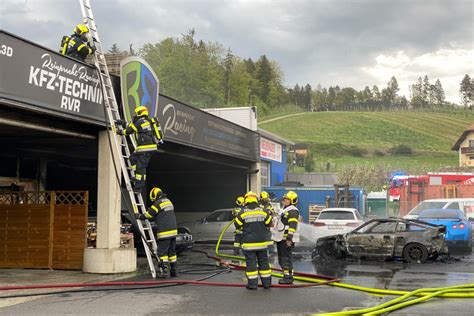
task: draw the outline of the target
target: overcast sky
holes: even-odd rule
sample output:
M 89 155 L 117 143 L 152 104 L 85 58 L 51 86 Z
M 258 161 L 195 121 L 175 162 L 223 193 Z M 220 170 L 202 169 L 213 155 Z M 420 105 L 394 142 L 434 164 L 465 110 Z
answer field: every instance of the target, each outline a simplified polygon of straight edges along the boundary
M 279 63 L 285 75 L 286 85 L 310 83 L 315 88 L 319 83 L 324 87 L 337 84 L 362 89 L 367 85 L 384 87 L 392 75 L 396 76 L 401 89 L 400 93 L 409 97 L 408 85 L 414 83 L 418 77 L 427 74 L 433 84 L 438 77 L 442 82 L 448 101 L 459 102 L 459 84 L 465 74 L 474 75 L 474 0 L 326 0 L 262 1 L 186 0 L 91 0 L 101 39 L 107 49 L 114 43 L 126 50 L 131 42 L 136 50 L 148 42 L 158 42 L 167 37 L 177 37 L 191 28 L 195 29 L 197 38 L 206 41 L 218 41 L 240 57 L 256 59 L 263 54 Z M 58 49 L 62 35 L 71 33 L 74 26 L 82 20 L 79 2 L 75 0 L 0 0 L 0 28 L 51 48 Z

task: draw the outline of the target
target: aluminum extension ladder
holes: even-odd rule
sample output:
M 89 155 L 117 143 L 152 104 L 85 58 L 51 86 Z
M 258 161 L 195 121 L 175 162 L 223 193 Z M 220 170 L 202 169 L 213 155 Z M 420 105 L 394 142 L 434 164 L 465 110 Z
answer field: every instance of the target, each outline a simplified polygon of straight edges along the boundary
M 116 127 L 116 121 L 121 119 L 118 107 L 112 85 L 104 54 L 89 0 L 79 0 L 81 7 L 84 22 L 89 28 L 89 33 L 95 43 L 96 50 L 94 54 L 94 63 L 97 68 L 101 83 L 105 109 L 110 126 L 114 134 L 111 138 L 113 144 L 119 153 L 121 170 L 132 205 L 134 213 L 145 214 L 146 208 L 141 193 L 133 192 L 129 175 L 134 176 L 134 172 L 130 160 L 130 151 L 128 142 L 126 136 L 122 136 L 119 141 L 115 135 Z M 156 271 L 153 258 L 159 263 L 159 259 L 157 253 L 157 243 L 150 222 L 146 221 L 137 220 L 137 222 L 152 277 L 156 278 Z

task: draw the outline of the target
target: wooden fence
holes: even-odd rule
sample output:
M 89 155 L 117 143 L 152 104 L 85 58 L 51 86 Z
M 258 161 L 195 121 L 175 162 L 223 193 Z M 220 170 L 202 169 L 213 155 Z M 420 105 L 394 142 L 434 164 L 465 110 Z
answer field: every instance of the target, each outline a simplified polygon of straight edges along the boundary
M 80 191 L 49 191 L 45 192 L 0 192 L 0 268 L 40 268 L 81 270 L 83 263 L 83 253 L 86 246 L 86 234 L 88 207 L 88 192 Z

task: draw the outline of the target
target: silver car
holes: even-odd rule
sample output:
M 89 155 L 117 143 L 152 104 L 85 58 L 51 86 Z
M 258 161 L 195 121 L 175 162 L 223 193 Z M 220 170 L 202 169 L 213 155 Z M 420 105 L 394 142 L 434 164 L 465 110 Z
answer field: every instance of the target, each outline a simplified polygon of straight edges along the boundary
M 185 230 L 192 235 L 195 242 L 198 241 L 204 242 L 205 241 L 217 241 L 221 232 L 228 223 L 234 219 L 232 214 L 233 208 L 229 208 L 227 209 L 219 209 L 212 212 L 210 214 L 199 220 L 181 223 L 178 225 L 181 229 Z M 234 241 L 234 225 L 231 225 L 226 232 L 223 237 L 223 241 Z

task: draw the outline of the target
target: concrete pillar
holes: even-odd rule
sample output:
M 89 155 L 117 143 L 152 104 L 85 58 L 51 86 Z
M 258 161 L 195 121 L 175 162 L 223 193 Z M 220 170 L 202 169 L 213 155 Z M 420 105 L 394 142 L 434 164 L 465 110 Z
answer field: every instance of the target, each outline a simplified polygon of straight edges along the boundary
M 248 178 L 249 176 L 249 182 L 248 186 L 249 186 L 248 190 L 258 193 L 260 193 L 261 189 L 261 172 L 260 174 L 261 165 L 260 161 L 252 165 L 252 166 L 249 171 Z M 259 170 L 258 171 L 258 172 L 255 171 Z
M 112 132 L 108 131 L 99 131 L 98 152 L 98 173 L 97 230 L 97 247 L 93 249 L 86 248 L 84 255 L 84 264 L 83 268 L 84 272 L 93 273 L 116 273 L 131 272 L 136 270 L 136 250 L 133 248 L 120 248 L 121 198 L 119 182 L 117 180 L 107 134 L 111 137 L 117 137 Z M 116 164 L 118 174 L 121 175 L 120 165 L 117 158 Z M 113 148 L 115 157 L 118 157 L 117 149 Z

